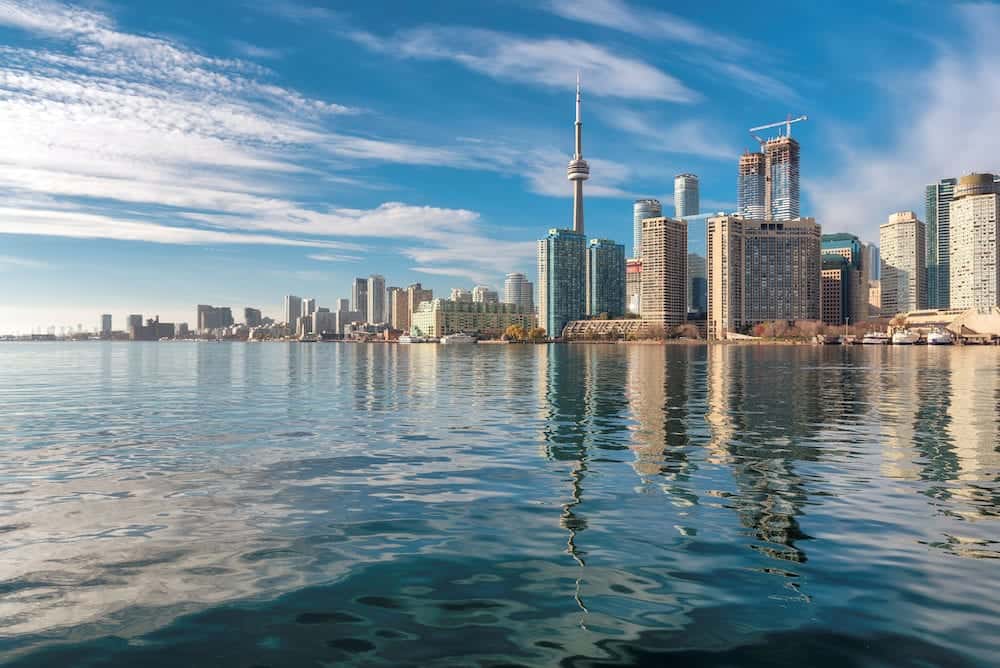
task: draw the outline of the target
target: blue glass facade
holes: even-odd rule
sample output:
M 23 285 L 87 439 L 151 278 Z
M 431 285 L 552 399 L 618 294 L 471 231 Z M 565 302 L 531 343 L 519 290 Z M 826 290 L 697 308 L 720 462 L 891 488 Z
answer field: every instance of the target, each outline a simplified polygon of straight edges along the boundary
M 568 322 L 581 319 L 586 311 L 586 239 L 584 235 L 565 229 L 551 229 L 546 239 L 540 240 L 538 246 L 539 296 L 539 322 L 551 338 L 559 337 Z
M 624 316 L 626 303 L 625 266 L 625 246 L 611 240 L 603 239 L 592 239 L 587 252 L 587 314 L 593 316 L 606 313 L 611 318 Z

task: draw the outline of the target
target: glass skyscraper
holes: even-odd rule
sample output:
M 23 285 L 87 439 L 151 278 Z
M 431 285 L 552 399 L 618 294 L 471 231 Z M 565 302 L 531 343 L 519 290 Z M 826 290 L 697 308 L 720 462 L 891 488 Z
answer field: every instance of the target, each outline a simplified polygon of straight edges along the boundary
M 796 140 L 786 135 L 762 142 L 762 152 L 744 153 L 739 162 L 737 197 L 737 212 L 747 218 L 780 221 L 793 220 L 799 217 L 800 191 L 800 146 Z
M 587 313 L 590 317 L 606 313 L 611 318 L 623 316 L 626 310 L 625 261 L 625 246 L 611 240 L 603 239 L 592 239 L 587 250 L 586 275 L 586 291 Z
M 551 338 L 559 337 L 568 322 L 581 319 L 586 311 L 586 239 L 584 235 L 567 229 L 550 229 L 547 238 L 538 241 L 539 324 Z
M 642 237 L 642 220 L 649 218 L 657 218 L 662 216 L 662 206 L 659 200 L 653 199 L 639 199 L 634 201 L 633 210 L 633 252 L 632 257 L 636 258 L 640 257 L 642 245 L 641 241 Z
M 677 219 L 698 215 L 700 212 L 699 181 L 697 175 L 684 173 L 676 176 L 674 180 L 674 195 L 675 217 Z
M 926 186 L 926 222 L 927 304 L 929 308 L 950 308 L 950 205 L 957 182 L 956 178 L 945 178 L 936 183 Z

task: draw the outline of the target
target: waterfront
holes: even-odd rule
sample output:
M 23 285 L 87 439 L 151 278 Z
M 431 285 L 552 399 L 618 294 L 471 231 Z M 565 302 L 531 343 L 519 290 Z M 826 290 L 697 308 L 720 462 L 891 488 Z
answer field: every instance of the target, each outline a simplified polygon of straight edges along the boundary
M 1000 351 L 994 348 L 759 346 L 428 346 L 172 343 L 14 344 L 0 346 L 0 536 L 0 658 L 20 666 L 202 665 L 293 666 L 354 661 L 368 665 L 613 665 L 983 665 L 1000 652 L 1000 596 L 993 585 L 1000 562 Z

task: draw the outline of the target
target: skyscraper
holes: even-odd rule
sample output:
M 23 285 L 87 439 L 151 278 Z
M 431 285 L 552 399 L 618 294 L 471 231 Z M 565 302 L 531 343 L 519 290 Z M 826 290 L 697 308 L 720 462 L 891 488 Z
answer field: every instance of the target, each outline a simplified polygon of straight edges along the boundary
M 388 321 L 391 328 L 402 331 L 408 331 L 410 327 L 410 313 L 408 309 L 408 295 L 406 289 L 398 287 L 387 287 L 388 299 L 387 309 L 388 311 Z
M 111 336 L 112 330 L 112 314 L 102 314 L 101 317 L 100 333 L 101 337 L 107 338 Z
M 1000 188 L 993 174 L 971 174 L 962 177 L 958 180 L 950 206 L 950 287 L 951 307 L 956 308 L 985 310 L 1000 305 L 1000 263 L 998 259 L 997 244 L 1000 240 Z
M 197 326 L 199 331 L 209 331 L 230 326 L 234 324 L 231 309 L 228 307 L 216 307 L 208 305 L 197 305 Z
M 888 222 L 880 225 L 881 272 L 881 308 L 883 315 L 890 316 L 926 308 L 926 233 L 924 223 L 920 221 L 911 210 L 890 214 Z
M 625 263 L 625 246 L 611 240 L 603 239 L 592 239 L 587 250 L 586 267 L 586 294 L 587 314 L 591 316 L 606 314 L 613 319 L 624 315 L 626 308 Z
M 575 151 L 573 159 L 568 163 L 567 177 L 573 184 L 574 199 L 573 214 L 573 230 L 580 235 L 584 234 L 583 183 L 589 176 L 589 164 L 583 159 L 582 148 L 581 93 L 579 75 L 577 80 L 576 103 L 575 138 Z
M 301 317 L 305 318 L 309 318 L 312 314 L 316 312 L 317 308 L 316 298 L 308 298 L 302 300 L 301 309 Z
M 626 261 L 626 304 L 627 312 L 634 315 L 639 315 L 641 312 L 641 291 L 642 261 L 638 258 L 633 258 Z M 641 247 L 639 250 L 641 254 Z
M 420 304 L 425 301 L 429 301 L 433 299 L 433 291 L 428 289 L 423 289 L 421 283 L 415 283 L 407 287 L 407 308 L 412 327 L 412 314 L 416 312 Z
M 491 289 L 486 286 L 478 285 L 472 289 L 472 301 L 475 303 L 499 303 L 499 296 L 497 291 Z
M 385 280 L 382 275 L 372 274 L 367 278 L 367 310 L 366 310 L 368 321 L 372 323 L 383 323 L 387 321 Z
M 927 185 L 925 192 L 926 251 L 928 307 L 943 309 L 950 308 L 950 205 L 958 180 L 954 178 L 944 178 L 933 184 Z
M 764 151 L 767 170 L 767 186 L 765 190 L 765 219 L 779 221 L 793 220 L 799 217 L 799 208 L 800 186 L 799 180 L 800 158 L 800 147 L 797 141 L 788 135 L 766 141 Z
M 662 216 L 662 206 L 660 201 L 656 199 L 639 199 L 634 201 L 633 208 L 633 258 L 639 258 L 641 251 L 642 221 L 647 218 L 656 218 Z
M 292 295 L 288 295 L 284 297 L 283 310 L 283 315 L 284 323 L 293 331 L 295 330 L 297 321 L 301 314 L 302 301 L 300 297 Z M 199 323 L 199 329 L 201 328 Z
M 143 326 L 143 319 L 141 314 L 131 314 L 127 317 L 126 326 L 126 330 L 129 334 L 130 338 L 134 338 L 134 332 L 142 328 Z
M 675 218 L 680 219 L 686 217 L 698 215 L 700 213 L 699 190 L 699 181 L 697 175 L 685 173 L 675 176 L 674 183 L 674 196 Z
M 533 284 L 527 280 L 525 274 L 516 272 L 506 274 L 504 286 L 504 303 L 514 304 L 529 311 L 533 311 L 534 307 Z
M 259 326 L 262 321 L 262 315 L 261 310 L 249 307 L 244 307 L 244 323 L 249 327 Z
M 751 219 L 765 219 L 765 188 L 766 184 L 765 171 L 765 157 L 763 153 L 757 152 L 747 152 L 740 156 L 739 164 L 737 194 L 737 213 Z
M 687 225 L 684 221 L 663 217 L 644 220 L 643 225 L 641 259 L 642 263 L 641 282 L 641 316 L 643 320 L 664 327 L 666 334 L 670 329 L 686 322 L 687 310 Z
M 687 256 L 687 311 L 691 313 L 704 314 L 707 310 L 707 269 L 705 256 L 690 252 Z
M 586 311 L 586 237 L 572 230 L 550 229 L 547 238 L 538 241 L 539 323 L 551 338 L 559 337 L 568 322 L 580 319 Z
M 709 217 L 707 227 L 708 311 L 708 336 L 713 339 L 725 339 L 728 333 L 741 333 L 760 323 L 772 321 L 820 320 L 821 256 L 821 228 L 811 217 L 781 222 L 748 219 L 738 216 Z
M 821 242 L 823 255 L 836 255 L 844 258 L 847 264 L 838 280 L 843 280 L 841 285 L 843 310 L 839 323 L 827 322 L 827 316 L 822 319 L 829 324 L 844 324 L 848 322 L 859 323 L 863 322 L 869 318 L 868 305 L 870 271 L 867 262 L 870 258 L 871 254 L 867 246 L 863 244 L 857 236 L 847 233 L 823 234 Z M 836 269 L 834 261 L 827 262 L 824 256 L 824 273 Z M 831 308 L 827 302 L 823 308 Z M 832 281 L 833 273 L 828 275 Z
M 825 252 L 822 258 L 821 281 L 821 319 L 824 324 L 835 326 L 843 325 L 850 316 L 850 303 L 849 299 L 852 279 L 856 276 L 856 272 L 848 260 L 841 254 Z
M 368 299 L 368 278 L 356 277 L 352 284 L 352 293 L 351 297 L 352 311 L 357 314 L 359 321 L 364 322 L 369 322 Z

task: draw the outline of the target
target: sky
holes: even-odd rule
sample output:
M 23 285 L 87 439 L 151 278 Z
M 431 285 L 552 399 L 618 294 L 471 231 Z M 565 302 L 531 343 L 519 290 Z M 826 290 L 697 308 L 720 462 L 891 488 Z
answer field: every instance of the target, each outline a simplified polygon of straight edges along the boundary
M 573 149 L 574 90 L 578 71 L 583 85 L 584 154 L 592 169 L 585 190 L 587 235 L 618 240 L 631 252 L 631 200 L 656 196 L 671 214 L 673 175 L 689 171 L 701 177 L 702 212 L 734 209 L 738 154 L 755 144 L 747 128 L 807 113 L 792 133 L 801 143 L 802 215 L 814 216 L 826 232 L 850 232 L 877 243 L 879 225 L 894 211 L 912 209 L 924 218 L 923 186 L 940 178 L 1000 168 L 1000 5 L 908 1 L 815 3 L 646 3 L 624 0 L 353 2 L 213 0 L 159 2 L 0 0 L 0 332 L 15 333 L 78 324 L 95 329 L 101 313 L 111 313 L 118 330 L 129 312 L 194 323 L 196 304 L 254 306 L 277 318 L 285 293 L 316 298 L 321 306 L 350 295 L 351 278 L 380 272 L 395 287 L 419 281 L 439 294 L 480 283 L 501 289 L 505 273 L 520 270 L 535 280 L 535 243 L 550 228 L 571 226 L 572 200 L 565 170 Z

